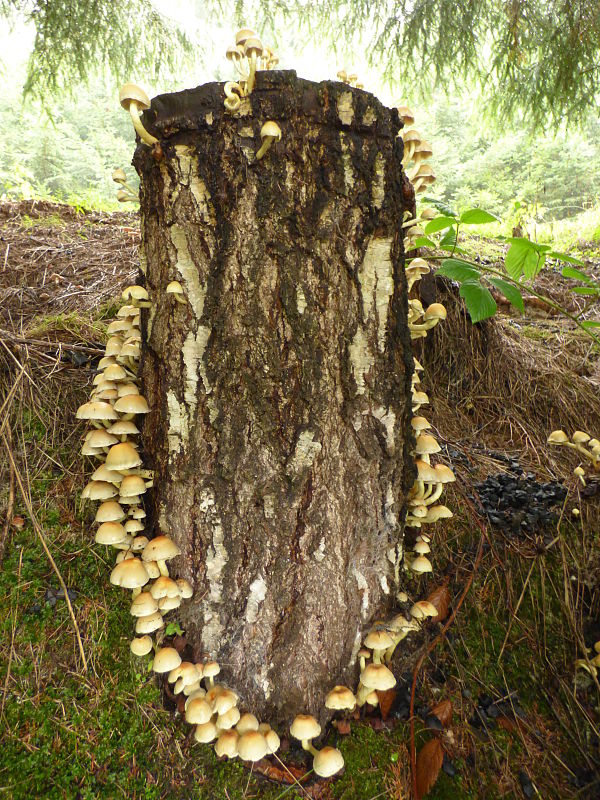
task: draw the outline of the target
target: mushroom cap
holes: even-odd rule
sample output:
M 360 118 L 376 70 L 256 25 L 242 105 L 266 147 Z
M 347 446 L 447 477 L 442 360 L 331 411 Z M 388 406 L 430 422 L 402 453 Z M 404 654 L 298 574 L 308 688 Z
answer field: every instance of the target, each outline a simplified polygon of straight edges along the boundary
M 591 437 L 586 432 L 577 430 L 573 434 L 571 438 L 572 442 L 576 444 L 583 444 L 588 443 Z
M 166 294 L 172 294 L 183 295 L 183 287 L 179 281 L 171 281 L 166 288 Z
M 107 500 L 100 505 L 96 513 L 95 521 L 99 523 L 118 521 L 125 519 L 125 514 L 121 506 L 117 501 Z
M 140 465 L 142 461 L 136 449 L 128 442 L 122 442 L 111 447 L 105 461 L 107 468 L 115 470 L 131 469 Z
M 215 724 L 211 721 L 206 721 L 208 722 L 196 726 L 194 736 L 195 740 L 201 743 L 208 743 L 217 738 L 219 732 Z
M 266 740 L 267 748 L 267 754 L 273 754 L 278 750 L 280 746 L 280 739 L 278 735 L 274 730 L 271 729 L 267 731 L 261 731 Z
M 326 696 L 325 704 L 326 708 L 337 710 L 347 709 L 352 710 L 356 704 L 356 699 L 352 691 L 348 688 L 342 685 L 336 685 Z
M 138 618 L 135 627 L 135 632 L 138 634 L 149 634 L 164 627 L 164 620 L 159 610 L 154 613 Z
M 255 53 L 259 58 L 262 54 L 263 46 L 259 38 L 255 35 L 246 39 L 244 43 L 244 55 L 249 56 Z
M 295 738 L 301 740 L 307 740 L 318 736 L 321 732 L 321 726 L 312 715 L 308 715 L 300 714 L 295 717 L 290 728 L 290 734 Z
M 432 427 L 428 420 L 422 416 L 416 416 L 411 419 L 411 425 L 413 429 L 418 432 L 429 429 Z
M 178 608 L 181 604 L 181 598 L 179 595 L 176 597 L 171 597 L 167 596 L 163 597 L 158 600 L 158 606 L 161 613 L 166 613 L 171 610 Z
M 92 475 L 92 481 L 102 481 L 118 485 L 123 479 L 123 475 L 117 471 L 108 469 L 104 464 L 97 468 Z
M 128 435 L 134 435 L 140 432 L 134 422 L 130 420 L 118 420 L 111 425 L 107 430 L 110 433 L 117 436 Z
M 115 420 L 119 418 L 117 413 L 111 404 L 103 401 L 91 401 L 82 405 L 77 409 L 76 416 L 77 419 L 96 420 Z
M 270 120 L 265 122 L 261 128 L 260 135 L 262 139 L 269 137 L 274 137 L 277 141 L 281 140 L 282 134 L 281 130 L 279 126 L 276 122 Z
M 255 762 L 261 760 L 267 753 L 267 744 L 263 735 L 257 731 L 248 731 L 238 737 L 237 747 L 239 756 L 242 760 Z
M 436 482 L 436 475 L 435 470 L 432 466 L 421 459 L 416 459 L 415 463 L 416 463 L 418 473 L 417 476 L 417 480 L 428 483 Z
M 181 664 L 182 659 L 176 649 L 172 647 L 162 647 L 156 653 L 153 665 L 153 670 L 158 673 L 162 673 L 169 672 L 173 669 Z
M 158 603 L 147 590 L 139 594 L 132 602 L 130 609 L 131 615 L 137 617 L 146 617 L 155 613 L 158 609 Z
M 229 710 L 224 713 L 219 715 L 216 722 L 216 725 L 219 730 L 226 730 L 234 727 L 240 718 L 240 714 L 239 710 L 236 706 L 232 706 Z
M 167 576 L 160 575 L 151 586 L 150 593 L 155 600 L 159 600 L 166 597 L 173 598 L 179 598 L 179 588 L 174 580 Z M 144 559 L 144 553 L 146 552 L 148 545 L 147 545 L 142 552 L 142 558 L 144 561 L 155 560 L 153 559 Z
M 214 711 L 220 715 L 224 715 L 237 704 L 238 698 L 236 693 L 229 689 L 225 689 L 216 696 L 213 702 Z M 240 720 L 239 715 L 234 724 L 235 724 Z
M 144 530 L 144 524 L 140 520 L 134 519 L 128 519 L 124 524 L 125 530 L 130 534 L 137 533 L 140 531 Z M 143 539 L 145 537 L 136 537 L 139 539 Z M 147 539 L 144 545 L 147 544 L 148 540 Z
M 86 436 L 85 440 L 92 448 L 100 448 L 109 447 L 114 444 L 118 443 L 118 439 L 105 429 L 101 428 L 91 430 Z
M 127 475 L 122 480 L 120 487 L 120 497 L 131 497 L 138 496 L 146 492 L 146 486 L 144 480 L 138 475 Z
M 422 136 L 415 128 L 411 128 L 401 132 L 401 135 L 404 142 L 418 142 L 422 141 Z
M 83 499 L 102 500 L 106 500 L 112 498 L 117 494 L 117 490 L 113 484 L 105 481 L 101 481 L 91 480 L 84 488 L 81 495 Z
M 254 730 L 258 730 L 259 726 L 258 720 L 253 714 L 249 713 L 244 713 L 240 718 L 236 726 L 236 730 L 240 735 L 249 731 Z
M 147 402 L 143 396 L 139 394 L 129 394 L 120 397 L 115 403 L 114 410 L 120 413 L 133 414 L 144 414 L 149 413 L 150 409 Z
M 253 30 L 249 29 L 240 29 L 235 36 L 235 40 L 236 46 L 240 45 L 244 45 L 247 40 L 251 38 L 255 38 L 256 34 Z
M 185 718 L 187 723 L 194 724 L 204 724 L 210 721 L 213 713 L 211 706 L 203 697 L 198 696 L 193 698 L 189 703 L 186 703 Z
M 190 599 L 193 595 L 193 588 L 189 582 L 184 578 L 177 578 L 176 582 L 179 589 L 181 598 L 184 599 Z
M 396 680 L 393 674 L 387 667 L 382 664 L 377 664 L 371 663 L 365 667 L 361 674 L 360 679 L 361 683 L 367 688 L 375 690 L 384 691 L 391 688 L 396 685 Z
M 383 630 L 371 630 L 364 639 L 364 643 L 367 648 L 374 650 L 382 650 L 393 646 L 394 642 L 393 640 L 387 632 Z
M 441 448 L 435 438 L 429 434 L 421 433 L 416 437 L 416 453 L 420 455 L 437 453 L 441 451 Z
M 443 464 L 436 464 L 434 468 L 435 474 L 435 478 L 434 482 L 443 484 L 453 482 L 456 480 L 455 476 L 451 469 Z
M 441 519 L 448 519 L 453 517 L 452 511 L 447 506 L 440 504 L 429 506 L 427 516 L 424 521 L 428 523 L 433 523 Z
M 313 768 L 316 774 L 322 777 L 329 777 L 340 771 L 344 766 L 344 760 L 342 754 L 338 749 L 328 746 L 321 749 L 314 758 L 313 763 Z
M 410 567 L 411 570 L 417 573 L 428 573 L 433 571 L 432 565 L 430 561 L 424 555 L 420 555 L 411 562 Z
M 121 88 L 119 92 L 119 100 L 120 104 L 124 109 L 128 110 L 131 103 L 134 102 L 142 109 L 146 109 L 150 107 L 150 100 L 147 94 L 138 86 L 132 83 L 126 83 Z
M 558 445 L 563 444 L 569 441 L 567 434 L 563 431 L 559 429 L 559 430 L 552 431 L 547 440 L 547 443 Z
M 237 744 L 239 736 L 236 730 L 229 729 L 221 732 L 215 746 L 215 752 L 218 757 L 224 757 L 233 758 L 238 755 Z
M 413 549 L 416 554 L 421 555 L 426 555 L 432 551 L 428 543 L 422 540 L 416 542 Z
M 142 552 L 142 559 L 145 561 L 163 561 L 173 558 L 181 553 L 180 549 L 167 535 L 161 535 L 152 539 Z
M 411 607 L 410 612 L 413 617 L 418 620 L 425 619 L 425 618 L 438 616 L 438 612 L 435 606 L 431 603 L 427 601 L 418 601 Z
M 151 637 L 147 635 L 133 639 L 130 644 L 130 649 L 133 654 L 140 657 L 148 654 L 152 650 L 153 644 Z
M 112 571 L 110 577 L 110 582 L 115 585 L 128 589 L 140 588 L 148 582 L 149 577 L 143 563 L 138 558 L 129 558 L 116 565 Z
M 103 522 L 96 532 L 95 537 L 96 543 L 104 545 L 110 546 L 124 542 L 129 541 L 129 536 L 123 525 L 115 521 Z
M 204 664 L 202 672 L 203 676 L 209 678 L 213 678 L 220 673 L 220 666 L 217 662 L 213 661 L 209 661 Z

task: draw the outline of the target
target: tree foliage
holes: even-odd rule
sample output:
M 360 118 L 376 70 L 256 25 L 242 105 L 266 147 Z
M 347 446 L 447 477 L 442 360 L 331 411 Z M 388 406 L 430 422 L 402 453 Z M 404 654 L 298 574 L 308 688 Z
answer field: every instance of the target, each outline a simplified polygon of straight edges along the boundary
M 466 82 L 480 82 L 487 107 L 497 118 L 525 116 L 538 127 L 567 118 L 576 122 L 597 103 L 600 80 L 600 3 L 587 0 L 385 0 L 376 3 L 366 0 L 279 0 L 275 7 L 283 14 L 303 21 L 313 32 L 339 41 L 352 40 L 357 30 L 364 32 L 364 49 L 371 61 L 383 63 L 387 77 L 404 85 L 408 96 L 413 96 L 416 88 L 426 95 L 433 87 L 460 85 Z M 266 18 L 273 19 L 273 2 L 261 0 Z
M 121 3 L 109 0 L 0 0 L 0 15 L 9 19 L 25 18 L 35 25 L 34 48 L 30 58 L 24 93 L 40 98 L 69 88 L 72 83 L 87 82 L 104 67 L 116 78 L 122 81 L 133 75 L 143 75 L 148 83 L 154 80 L 165 70 L 176 70 L 191 49 L 191 43 L 185 33 L 168 22 L 153 6 L 150 0 L 127 0 Z

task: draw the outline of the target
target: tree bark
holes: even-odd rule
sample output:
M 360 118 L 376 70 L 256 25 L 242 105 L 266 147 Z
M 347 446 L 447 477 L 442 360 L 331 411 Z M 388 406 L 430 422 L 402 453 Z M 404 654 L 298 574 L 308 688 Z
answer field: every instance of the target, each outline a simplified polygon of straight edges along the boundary
M 339 83 L 300 81 L 292 71 L 259 72 L 255 90 L 236 113 L 225 112 L 222 83 L 155 98 L 144 118 L 146 126 L 160 141 L 160 147 L 138 146 L 134 161 L 141 180 L 143 269 L 153 306 L 143 314 L 145 338 L 141 363 L 144 391 L 152 410 L 144 423 L 143 446 L 156 475 L 152 501 L 155 533 L 168 533 L 183 549 L 171 572 L 192 581 L 195 594 L 177 612 L 196 651 L 221 662 L 224 680 L 240 693 L 242 706 L 273 724 L 288 724 L 295 714 L 308 711 L 323 719 L 323 696 L 335 683 L 357 683 L 356 655 L 367 623 L 395 602 L 402 545 L 401 506 L 413 478 L 410 442 L 412 351 L 407 325 L 407 304 L 401 221 L 410 201 L 402 171 L 398 116 L 371 95 Z M 261 125 L 274 119 L 282 129 L 282 138 L 257 162 Z M 164 290 L 175 279 L 184 287 L 184 304 Z

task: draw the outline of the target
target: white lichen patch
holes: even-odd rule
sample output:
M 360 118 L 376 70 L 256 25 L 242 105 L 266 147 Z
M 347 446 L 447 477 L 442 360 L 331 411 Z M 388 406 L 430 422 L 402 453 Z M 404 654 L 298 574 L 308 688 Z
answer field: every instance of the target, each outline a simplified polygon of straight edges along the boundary
M 213 118 L 214 120 L 213 114 L 214 113 L 210 112 L 206 114 L 205 119 L 208 126 L 211 126 L 213 123 Z
M 368 107 L 365 112 L 362 119 L 363 124 L 369 126 L 373 125 L 377 119 L 377 115 L 374 109 Z
M 343 125 L 351 125 L 354 116 L 353 97 L 351 92 L 344 92 L 339 95 L 337 102 L 337 110 L 338 116 Z
M 192 259 L 190 254 L 184 229 L 177 224 L 173 224 L 170 229 L 171 240 L 177 252 L 177 261 L 176 266 L 185 284 L 186 292 L 189 302 L 195 317 L 198 321 L 202 317 L 206 292 L 206 286 L 202 284 L 199 278 L 198 270 Z
M 347 192 L 351 190 L 354 186 L 355 181 L 354 177 L 354 173 L 349 146 L 346 135 L 342 132 L 340 132 L 340 144 L 342 156 L 342 162 L 344 173 L 344 182 Z
M 198 508 L 206 517 L 206 521 L 212 532 L 212 541 L 207 550 L 205 565 L 208 588 L 207 596 L 204 601 L 204 625 L 202 634 L 204 646 L 209 653 L 216 653 L 224 630 L 220 620 L 218 605 L 222 600 L 223 585 L 222 580 L 223 570 L 229 559 L 227 551 L 224 545 L 224 535 L 222 522 L 215 505 L 214 493 L 209 487 L 201 493 Z
M 263 665 L 254 678 L 255 682 L 262 690 L 264 697 L 268 700 L 272 694 L 273 688 L 272 682 L 269 680 L 268 675 L 269 670 L 273 665 L 272 663 L 269 665 Z
M 239 136 L 243 138 L 254 138 L 254 132 L 252 126 L 239 127 L 238 132 Z
M 298 313 L 302 315 L 306 308 L 306 298 L 302 288 L 299 284 L 296 290 L 296 301 Z
M 378 348 L 380 352 L 384 352 L 390 299 L 393 293 L 393 270 L 391 258 L 392 238 L 371 238 L 367 246 L 364 257 L 358 272 L 358 277 L 361 288 L 363 315 L 363 322 L 367 322 L 375 305 L 377 316 L 377 330 Z
M 374 364 L 374 358 L 369 349 L 365 334 L 361 326 L 359 326 L 349 347 L 349 353 L 352 371 L 357 388 L 356 394 L 361 395 L 365 393 L 365 376 Z
M 167 401 L 168 421 L 169 425 L 167 434 L 168 438 L 169 453 L 177 453 L 184 449 L 189 437 L 189 420 L 187 408 L 185 404 L 179 402 L 175 394 L 172 390 L 168 390 L 166 399 Z
M 372 202 L 375 208 L 379 209 L 382 205 L 385 197 L 385 160 L 382 153 L 378 152 L 375 159 L 373 180 L 372 183 Z
M 372 415 L 379 420 L 384 429 L 388 454 L 393 455 L 395 451 L 395 442 L 394 431 L 396 416 L 392 409 L 387 409 L 382 406 L 375 406 L 372 410 Z
M 351 656 L 349 662 L 349 666 L 355 667 L 357 661 L 358 655 L 358 651 L 360 650 L 362 643 L 362 634 L 361 630 L 358 630 L 355 636 Z
M 325 547 L 326 545 L 324 537 L 320 540 L 318 548 L 313 552 L 313 558 L 319 563 L 323 561 L 325 557 Z
M 250 592 L 246 605 L 245 616 L 247 623 L 254 623 L 258 618 L 260 605 L 265 599 L 267 591 L 267 586 L 264 577 L 260 576 L 254 580 L 250 586 Z
M 274 519 L 275 515 L 275 496 L 271 494 L 266 494 L 263 498 L 264 515 L 266 519 Z
M 189 187 L 196 203 L 196 208 L 198 215 L 203 221 L 211 222 L 215 219 L 214 210 L 210 201 L 210 194 L 204 182 L 197 172 L 197 157 L 193 148 L 183 145 L 176 145 L 175 148 L 177 158 L 172 160 L 174 168 L 178 168 L 178 181 L 180 185 Z
M 356 580 L 359 592 L 361 593 L 361 611 L 364 618 L 367 613 L 370 601 L 368 584 L 364 576 L 360 571 L 353 567 L 353 574 Z
M 148 310 L 148 314 L 146 328 L 147 333 L 146 340 L 150 342 L 155 317 L 157 312 L 158 307 L 156 303 L 152 303 Z
M 373 248 L 375 260 L 377 281 L 376 288 L 376 307 L 378 323 L 378 350 L 384 353 L 390 302 L 394 290 L 393 269 L 391 258 L 392 239 L 375 239 L 370 244 Z
M 315 432 L 307 431 L 303 431 L 299 436 L 296 444 L 293 456 L 290 458 L 286 467 L 286 472 L 290 475 L 297 474 L 303 470 L 311 467 L 315 458 L 322 448 L 321 442 L 314 441 Z
M 170 524 L 166 506 L 164 503 L 160 503 L 158 517 L 158 527 L 161 533 L 168 533 L 170 530 Z
M 379 582 L 382 589 L 382 590 L 386 595 L 390 593 L 390 588 L 387 579 L 385 575 L 380 575 L 379 578 Z

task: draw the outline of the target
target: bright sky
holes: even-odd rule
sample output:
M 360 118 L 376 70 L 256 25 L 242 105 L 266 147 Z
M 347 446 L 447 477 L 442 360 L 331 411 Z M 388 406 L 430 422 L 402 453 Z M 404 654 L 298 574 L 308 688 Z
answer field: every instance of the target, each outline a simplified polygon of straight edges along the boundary
M 149 86 L 143 75 L 131 75 L 130 79 L 143 86 L 152 94 L 187 88 L 217 79 L 233 78 L 235 73 L 225 57 L 225 50 L 233 41 L 236 27 L 229 23 L 218 20 L 208 22 L 198 17 L 195 12 L 196 4 L 190 0 L 152 0 L 155 7 L 163 14 L 182 26 L 193 40 L 197 41 L 199 50 L 204 54 L 205 65 L 199 62 L 173 86 Z M 367 67 L 361 54 L 356 52 L 337 58 L 325 44 L 321 44 L 309 39 L 304 45 L 291 37 L 289 43 L 282 38 L 277 47 L 280 68 L 296 70 L 299 76 L 316 81 L 335 78 L 338 70 L 342 68 L 358 74 L 366 89 L 374 93 L 388 106 L 403 99 L 385 86 L 377 71 Z M 34 36 L 33 26 L 18 24 L 10 31 L 0 28 L 0 59 L 12 70 L 20 64 L 24 64 L 32 48 Z M 252 27 L 256 24 L 252 10 L 257 4 L 249 1 L 246 25 Z

